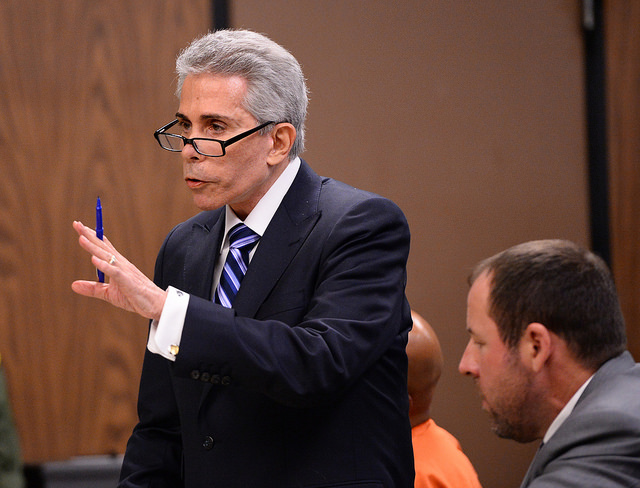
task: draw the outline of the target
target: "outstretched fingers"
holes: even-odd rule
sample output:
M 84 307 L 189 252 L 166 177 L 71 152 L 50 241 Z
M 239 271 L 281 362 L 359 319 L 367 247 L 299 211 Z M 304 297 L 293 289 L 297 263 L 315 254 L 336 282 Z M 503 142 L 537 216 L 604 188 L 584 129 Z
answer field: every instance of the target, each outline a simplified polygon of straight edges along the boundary
M 78 280 L 72 283 L 72 290 L 81 295 L 101 299 L 108 302 L 117 307 L 140 314 L 146 318 L 159 319 L 166 297 L 166 292 L 155 285 L 149 278 L 117 251 L 107 238 L 100 239 L 96 236 L 95 231 L 80 222 L 76 221 L 73 226 L 79 236 L 79 245 L 91 255 L 92 264 L 99 270 L 109 277 L 108 283 L 101 283 L 93 281 Z

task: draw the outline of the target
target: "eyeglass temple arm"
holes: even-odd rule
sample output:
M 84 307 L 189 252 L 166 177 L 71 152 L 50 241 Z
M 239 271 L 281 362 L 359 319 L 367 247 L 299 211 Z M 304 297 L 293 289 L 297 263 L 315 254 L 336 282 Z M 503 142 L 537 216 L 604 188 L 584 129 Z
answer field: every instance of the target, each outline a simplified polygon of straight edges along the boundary
M 224 141 L 218 141 L 225 147 L 246 137 L 264 128 L 271 124 L 273 124 L 276 122 L 270 121 L 259 125 L 249 130 L 244 132 Z
M 155 131 L 155 134 L 159 134 L 164 132 L 170 128 L 177 123 L 178 123 L 178 119 L 174 119 L 174 120 L 163 126 Z

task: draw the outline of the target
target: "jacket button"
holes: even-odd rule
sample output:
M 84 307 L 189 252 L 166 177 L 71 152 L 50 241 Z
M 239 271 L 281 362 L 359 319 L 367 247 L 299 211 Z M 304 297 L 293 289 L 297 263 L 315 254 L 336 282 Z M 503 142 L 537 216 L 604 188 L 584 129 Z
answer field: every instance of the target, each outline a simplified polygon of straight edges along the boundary
M 212 449 L 214 445 L 214 441 L 212 437 L 210 436 L 206 436 L 204 439 L 204 440 L 202 445 L 205 450 L 210 450 Z
M 227 386 L 231 384 L 231 377 L 229 376 L 223 376 L 221 380 L 221 384 L 225 386 Z
M 191 378 L 195 380 L 198 380 L 200 377 L 200 371 L 196 370 L 192 370 L 190 374 Z
M 211 375 L 211 379 L 210 382 L 215 385 L 219 385 L 221 383 L 221 379 L 220 375 L 216 374 L 212 374 L 214 375 Z
M 203 372 L 200 377 L 200 380 L 204 382 L 209 382 L 210 380 L 210 374 L 207 372 Z

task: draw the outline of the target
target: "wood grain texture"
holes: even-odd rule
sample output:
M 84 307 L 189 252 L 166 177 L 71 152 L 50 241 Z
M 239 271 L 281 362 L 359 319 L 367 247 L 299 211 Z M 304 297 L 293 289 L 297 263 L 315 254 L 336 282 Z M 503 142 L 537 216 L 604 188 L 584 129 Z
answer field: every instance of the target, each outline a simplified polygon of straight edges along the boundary
M 605 29 L 605 42 L 607 66 L 607 104 L 611 207 L 612 265 L 627 325 L 629 347 L 636 359 L 640 359 L 640 109 L 640 3 L 632 0 L 612 1 L 604 1 Z
M 160 149 L 152 137 L 153 130 L 170 120 L 176 108 L 174 76 L 175 56 L 192 38 L 210 29 L 210 0 L 193 0 L 186 9 L 181 3 L 158 1 L 115 1 L 71 0 L 44 2 L 33 0 L 3 0 L 0 4 L 0 140 L 1 163 L 0 200 L 0 348 L 7 374 L 25 462 L 65 459 L 76 455 L 121 453 L 136 419 L 135 405 L 142 357 L 146 340 L 146 320 L 96 301 L 74 295 L 69 286 L 74 279 L 89 279 L 96 276 L 87 254 L 79 248 L 71 222 L 78 219 L 93 226 L 95 199 L 99 194 L 104 206 L 105 233 L 118 248 L 150 276 L 157 251 L 169 228 L 196 211 L 182 182 L 180 160 Z

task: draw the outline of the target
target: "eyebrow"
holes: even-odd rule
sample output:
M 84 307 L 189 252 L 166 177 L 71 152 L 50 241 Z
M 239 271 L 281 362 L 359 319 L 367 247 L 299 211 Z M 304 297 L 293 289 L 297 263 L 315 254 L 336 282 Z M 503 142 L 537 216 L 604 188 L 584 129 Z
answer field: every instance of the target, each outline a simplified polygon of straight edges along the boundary
M 202 121 L 219 120 L 226 122 L 234 122 L 234 119 L 229 117 L 218 114 L 203 114 L 198 118 Z M 189 117 L 188 117 L 180 112 L 176 112 L 175 117 L 182 120 L 190 121 Z

